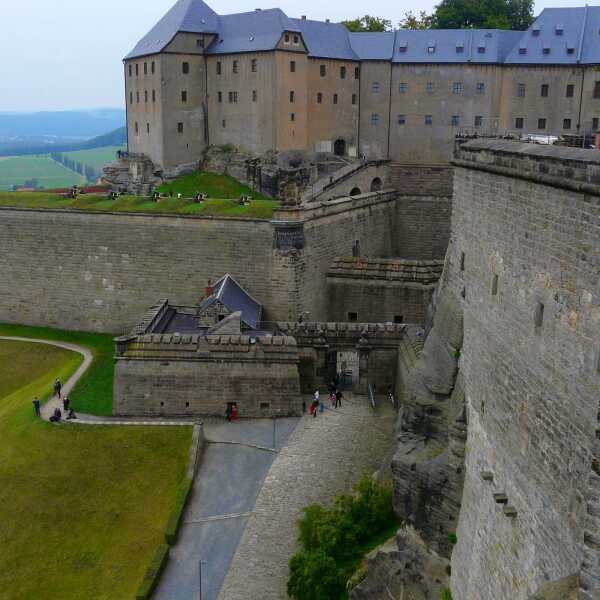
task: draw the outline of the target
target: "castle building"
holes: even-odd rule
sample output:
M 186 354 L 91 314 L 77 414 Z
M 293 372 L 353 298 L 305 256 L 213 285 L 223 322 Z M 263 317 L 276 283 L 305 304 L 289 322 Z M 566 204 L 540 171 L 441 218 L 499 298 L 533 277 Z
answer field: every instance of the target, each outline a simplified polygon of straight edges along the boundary
M 378 33 L 350 33 L 342 24 L 290 18 L 279 8 L 219 16 L 201 0 L 179 0 L 124 59 L 129 152 L 147 154 L 158 168 L 169 169 L 197 161 L 207 146 L 231 144 L 254 153 L 298 150 L 410 163 L 442 163 L 449 162 L 456 133 L 553 135 L 594 132 L 600 128 L 600 7 L 545 9 L 527 31 L 479 30 L 401 30 Z

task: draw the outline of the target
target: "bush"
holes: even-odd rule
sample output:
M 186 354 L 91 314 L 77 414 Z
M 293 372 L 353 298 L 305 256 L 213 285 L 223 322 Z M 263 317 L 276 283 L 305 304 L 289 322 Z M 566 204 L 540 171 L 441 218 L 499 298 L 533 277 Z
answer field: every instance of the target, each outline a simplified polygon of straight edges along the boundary
M 440 600 L 453 600 L 451 592 L 448 588 L 445 588 L 441 591 Z
M 193 481 L 186 479 L 181 485 L 177 492 L 175 507 L 168 521 L 165 532 L 165 541 L 170 546 L 174 545 L 176 541 L 179 528 L 181 521 L 192 487 Z
M 299 600 L 308 600 L 326 598 L 333 600 L 346 597 L 345 582 L 351 577 L 362 557 L 373 545 L 390 537 L 398 526 L 398 521 L 393 511 L 391 486 L 377 483 L 367 475 L 355 486 L 353 495 L 339 495 L 329 509 L 316 504 L 306 507 L 299 523 L 299 539 L 302 549 L 293 556 L 290 562 L 290 577 L 288 583 L 288 595 Z M 384 533 L 387 537 L 379 540 Z
M 455 545 L 457 542 L 457 537 L 455 533 L 449 533 L 448 536 L 448 541 L 453 545 Z
M 140 585 L 136 594 L 136 600 L 145 600 L 149 599 L 157 584 L 160 576 L 166 564 L 169 553 L 169 545 L 163 544 L 158 547 L 155 555 Z

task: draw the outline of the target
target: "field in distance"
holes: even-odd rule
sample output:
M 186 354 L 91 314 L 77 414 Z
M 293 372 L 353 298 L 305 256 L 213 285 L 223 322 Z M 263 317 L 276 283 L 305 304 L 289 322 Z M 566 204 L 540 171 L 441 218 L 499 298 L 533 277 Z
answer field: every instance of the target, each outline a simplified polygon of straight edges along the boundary
M 11 190 L 13 185 L 23 185 L 26 181 L 37 180 L 38 185 L 47 188 L 56 188 L 69 187 L 75 184 L 81 185 L 85 182 L 85 178 L 53 160 L 47 155 L 35 155 L 31 156 L 0 157 L 0 190 Z
M 65 152 L 61 153 L 76 161 L 94 168 L 97 172 L 101 172 L 102 168 L 116 159 L 117 150 L 124 150 L 124 146 L 108 146 L 106 147 L 84 150 Z

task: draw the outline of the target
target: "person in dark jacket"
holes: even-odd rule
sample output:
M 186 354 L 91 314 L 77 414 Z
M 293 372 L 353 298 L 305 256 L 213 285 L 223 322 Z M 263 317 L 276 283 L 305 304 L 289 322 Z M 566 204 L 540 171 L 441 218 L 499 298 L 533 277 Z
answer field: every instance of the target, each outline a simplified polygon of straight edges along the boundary
M 34 412 L 36 417 L 40 417 L 41 416 L 40 409 L 40 401 L 36 396 L 32 402 L 34 408 Z

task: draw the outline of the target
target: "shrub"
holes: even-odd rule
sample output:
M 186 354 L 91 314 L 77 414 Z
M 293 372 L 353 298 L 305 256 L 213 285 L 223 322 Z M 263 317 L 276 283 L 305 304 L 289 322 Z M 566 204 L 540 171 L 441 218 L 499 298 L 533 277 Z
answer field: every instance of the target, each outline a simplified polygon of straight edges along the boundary
M 449 533 L 448 536 L 448 541 L 453 545 L 455 545 L 457 542 L 457 537 L 455 533 Z
M 377 483 L 370 477 L 366 476 L 355 486 L 353 495 L 339 495 L 329 509 L 319 505 L 312 505 L 306 508 L 299 522 L 299 540 L 302 549 L 293 556 L 290 562 L 290 577 L 288 583 L 288 594 L 298 600 L 308 600 L 326 598 L 333 600 L 346 597 L 345 583 L 352 575 L 365 552 L 384 534 L 390 537 L 398 526 L 398 522 L 393 511 L 391 486 Z
M 440 599 L 441 600 L 453 600 L 451 592 L 448 588 L 443 588 L 441 592 Z

